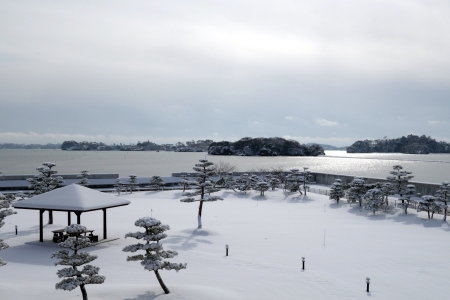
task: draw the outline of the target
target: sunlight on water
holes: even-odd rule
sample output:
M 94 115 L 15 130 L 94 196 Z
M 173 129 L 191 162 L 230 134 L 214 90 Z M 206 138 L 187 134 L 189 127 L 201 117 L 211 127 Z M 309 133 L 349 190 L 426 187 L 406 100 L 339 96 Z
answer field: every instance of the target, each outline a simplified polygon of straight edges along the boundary
M 59 174 L 74 174 L 86 169 L 93 173 L 115 173 L 123 177 L 134 174 L 140 177 L 145 177 L 154 175 L 169 176 L 173 172 L 191 171 L 194 164 L 200 159 L 205 158 L 213 162 L 223 161 L 238 165 L 239 171 L 257 171 L 263 169 L 282 168 L 286 170 L 308 166 L 312 172 L 317 172 L 371 177 L 384 178 L 389 175 L 393 165 L 399 164 L 403 166 L 405 170 L 412 171 L 414 176 L 413 181 L 438 183 L 450 180 L 450 154 L 417 155 L 397 154 L 348 154 L 344 151 L 326 151 L 327 156 L 317 157 L 249 157 L 227 156 L 210 156 L 204 153 L 149 152 L 105 151 L 73 151 L 51 150 L 0 150 L 0 170 L 4 175 L 13 174 L 37 174 L 36 169 L 41 163 L 49 161 L 56 163 Z

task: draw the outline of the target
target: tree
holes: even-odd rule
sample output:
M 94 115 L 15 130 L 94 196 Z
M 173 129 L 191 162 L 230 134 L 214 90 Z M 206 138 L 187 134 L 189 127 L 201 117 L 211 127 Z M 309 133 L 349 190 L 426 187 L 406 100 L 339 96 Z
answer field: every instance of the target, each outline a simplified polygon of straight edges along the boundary
M 239 191 L 245 194 L 252 188 L 252 184 L 251 177 L 246 173 L 239 175 L 239 178 L 236 179 L 235 184 L 235 188 Z
M 163 179 L 159 176 L 152 176 L 150 180 L 150 189 L 160 190 L 164 183 Z
M 123 189 L 124 184 L 123 184 L 119 178 L 117 178 L 114 185 L 115 189 L 118 194 L 119 196 L 120 194 Z
M 345 192 L 343 188 L 342 183 L 340 179 L 335 179 L 335 181 L 331 187 L 330 190 L 329 198 L 337 201 L 337 204 L 339 204 L 339 200 L 345 196 Z
M 281 180 L 275 175 L 271 174 L 267 175 L 267 181 L 271 189 L 274 190 L 280 186 L 281 182 Z
M 297 169 L 291 169 L 290 171 L 291 173 L 287 175 L 285 179 L 286 181 L 286 189 L 290 190 L 290 192 L 296 192 L 298 191 L 302 196 L 301 186 L 302 186 L 305 179 L 301 172 Z
M 414 196 L 417 196 L 415 185 L 411 184 L 408 184 L 404 190 L 402 191 L 403 195 L 398 199 L 402 200 L 402 203 L 398 204 L 398 206 L 404 209 L 405 214 L 407 214 L 407 210 L 409 207 L 413 207 L 412 202 L 414 202 L 415 201 L 411 198 Z M 406 204 L 405 202 L 406 200 Z
M 214 174 L 214 164 L 210 161 L 201 159 L 199 164 L 195 164 L 193 168 L 197 173 L 197 182 L 195 182 L 195 186 L 197 186 L 195 191 L 185 192 L 181 195 L 188 197 L 179 200 L 186 203 L 199 201 L 198 218 L 198 228 L 202 228 L 202 224 L 201 220 L 203 203 L 206 202 L 211 202 L 219 200 L 223 200 L 223 198 L 216 196 L 210 196 L 210 194 L 220 191 L 220 189 L 213 186 L 209 178 Z M 199 199 L 193 198 L 200 195 Z
M 415 176 L 409 175 L 413 172 L 406 171 L 402 171 L 403 167 L 400 165 L 394 165 L 393 167 L 393 171 L 390 171 L 391 176 L 386 177 L 388 181 L 392 181 L 392 187 L 391 194 L 398 194 L 401 198 L 408 184 L 409 180 L 413 178 Z M 404 203 L 404 200 L 402 200 L 402 203 Z
M 448 181 L 442 182 L 440 189 L 441 190 L 436 191 L 436 200 L 444 211 L 444 217 L 443 221 L 445 222 L 446 220 L 448 207 L 448 203 L 450 198 L 450 192 L 449 194 L 450 187 L 450 183 Z
M 135 174 L 130 174 L 128 179 L 127 180 L 126 186 L 130 194 L 131 193 L 134 192 L 132 191 L 138 190 L 138 186 L 137 177 Z
M 175 251 L 169 250 L 163 250 L 163 246 L 158 242 L 168 236 L 164 232 L 171 228 L 167 225 L 162 224 L 159 220 L 149 217 L 144 217 L 139 219 L 135 222 L 135 226 L 144 228 L 146 232 L 131 232 L 126 234 L 124 238 L 131 237 L 145 241 L 145 244 L 139 243 L 127 246 L 123 248 L 123 252 L 131 252 L 133 253 L 139 250 L 145 250 L 144 254 L 135 255 L 127 257 L 127 261 L 141 261 L 141 265 L 148 271 L 154 271 L 155 274 L 159 283 L 166 294 L 171 293 L 165 285 L 158 271 L 163 269 L 170 270 L 176 270 L 177 272 L 182 269 L 185 269 L 187 264 L 178 263 L 171 263 L 163 259 L 173 258 L 179 254 Z
M 79 286 L 84 300 L 88 299 L 85 285 L 90 284 L 101 284 L 105 281 L 105 277 L 98 274 L 99 268 L 89 264 L 84 266 L 81 270 L 77 268 L 98 258 L 96 255 L 92 255 L 84 251 L 78 251 L 81 249 L 89 247 L 91 243 L 88 237 L 81 235 L 86 232 L 86 227 L 78 224 L 73 224 L 66 227 L 65 231 L 70 237 L 58 245 L 61 247 L 70 249 L 74 252 L 70 255 L 69 250 L 59 250 L 52 255 L 52 258 L 60 259 L 55 264 L 55 266 L 59 265 L 68 266 L 68 267 L 58 270 L 57 274 L 59 278 L 66 278 L 55 285 L 55 288 L 70 291 L 78 287 Z
M 368 189 L 367 188 L 364 180 L 360 177 L 356 177 L 349 183 L 349 187 L 346 192 L 347 192 L 347 200 L 350 202 L 354 202 L 358 201 L 361 207 L 362 205 L 362 200 Z
M 309 181 L 312 177 L 312 176 L 311 172 L 307 169 L 310 169 L 307 167 L 303 167 L 303 171 L 299 173 L 303 176 L 303 189 L 306 196 L 307 189 L 311 188 L 310 187 L 306 185 L 311 181 Z
M 90 176 L 89 171 L 85 170 L 80 172 L 81 174 L 76 177 L 81 177 L 81 180 L 78 182 L 76 183 L 82 186 L 87 187 L 89 186 L 88 178 L 89 174 Z
M 57 171 L 52 169 L 56 164 L 49 162 L 44 162 L 41 166 L 35 169 L 41 174 L 35 175 L 31 178 L 26 179 L 30 183 L 29 188 L 34 190 L 33 194 L 38 195 L 52 190 L 56 188 L 60 185 L 64 183 L 62 176 L 55 176 L 57 173 Z M 49 210 L 49 219 L 48 223 L 53 225 L 53 215 L 51 210 Z
M 269 184 L 267 182 L 263 181 L 258 181 L 260 182 L 257 182 L 254 188 L 255 190 L 259 191 L 261 196 L 264 196 L 264 192 L 268 190 L 269 188 Z
M 181 178 L 180 183 L 183 187 L 183 191 L 184 193 L 186 189 L 191 183 L 191 182 L 187 176 L 187 172 L 182 172 L 181 174 L 182 180 Z
M 367 191 L 364 196 L 364 208 L 371 211 L 372 211 L 375 215 L 376 211 L 385 210 L 387 207 L 386 203 L 384 199 L 384 195 L 383 191 L 379 188 L 372 188 Z
M 11 200 L 6 197 L 2 194 L 0 192 L 0 228 L 4 226 L 5 223 L 4 220 L 6 217 L 12 215 L 17 213 L 11 209 L 10 210 Z M 0 251 L 5 249 L 9 247 L 7 243 L 5 243 L 1 238 L 0 241 Z M 4 260 L 0 258 L 0 267 L 6 265 L 6 263 Z
M 424 211 L 426 211 L 428 215 L 428 219 L 433 219 L 434 213 L 439 212 L 441 209 L 440 205 L 436 202 L 436 197 L 429 195 L 425 195 L 421 197 L 421 198 L 418 202 L 417 208 L 417 212 Z M 431 216 L 430 214 L 431 211 Z
M 230 163 L 222 161 L 220 161 L 214 164 L 214 173 L 220 177 L 224 177 L 231 172 L 231 173 L 239 171 L 238 170 L 237 166 L 235 163 L 234 165 Z

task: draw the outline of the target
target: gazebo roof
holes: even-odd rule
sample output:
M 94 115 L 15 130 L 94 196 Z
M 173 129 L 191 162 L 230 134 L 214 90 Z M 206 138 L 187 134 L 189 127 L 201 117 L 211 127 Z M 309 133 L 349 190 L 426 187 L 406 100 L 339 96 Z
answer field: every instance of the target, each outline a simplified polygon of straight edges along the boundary
M 14 208 L 23 209 L 45 210 L 83 212 L 126 205 L 130 204 L 130 201 L 121 199 L 117 197 L 75 184 L 73 184 L 50 191 L 16 203 L 12 205 Z

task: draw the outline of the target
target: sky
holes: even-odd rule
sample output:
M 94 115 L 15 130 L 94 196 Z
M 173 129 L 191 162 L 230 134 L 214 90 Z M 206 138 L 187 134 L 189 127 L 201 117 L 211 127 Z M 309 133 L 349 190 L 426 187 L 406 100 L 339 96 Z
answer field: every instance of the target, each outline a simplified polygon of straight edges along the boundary
M 450 143 L 450 2 L 446 0 L 352 0 L 202 1 L 198 0 L 186 1 L 10 1 L 0 0 L 0 143 L 61 143 L 66 140 L 129 143 L 149 140 L 158 144 L 203 139 L 236 141 L 243 137 L 282 137 L 306 143 L 319 143 L 345 147 L 360 139 L 396 138 L 409 134 L 424 135 Z

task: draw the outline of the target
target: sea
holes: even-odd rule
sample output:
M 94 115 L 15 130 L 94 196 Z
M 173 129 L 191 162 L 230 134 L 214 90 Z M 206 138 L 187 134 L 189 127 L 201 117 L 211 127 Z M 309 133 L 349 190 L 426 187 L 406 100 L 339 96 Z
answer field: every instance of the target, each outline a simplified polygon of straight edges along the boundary
M 309 167 L 310 172 L 315 172 L 379 178 L 386 178 L 394 165 L 401 165 L 404 170 L 412 172 L 414 178 L 410 181 L 433 183 L 441 183 L 445 181 L 450 181 L 450 154 L 409 154 L 391 153 L 349 154 L 344 151 L 335 151 L 327 150 L 324 156 L 312 157 L 263 157 L 221 156 L 209 155 L 203 152 L 129 151 L 74 151 L 29 149 L 0 149 L 0 172 L 4 175 L 28 175 L 37 174 L 36 168 L 45 162 L 52 162 L 57 165 L 53 168 L 60 174 L 76 174 L 86 170 L 93 174 L 103 174 L 108 173 L 117 174 L 121 177 L 126 177 L 132 173 L 140 177 L 147 177 L 155 175 L 168 176 L 177 172 L 191 172 L 194 165 L 201 159 L 206 159 L 215 163 L 222 161 L 237 166 L 238 171 L 248 172 L 283 168 L 285 170 L 296 168 Z

